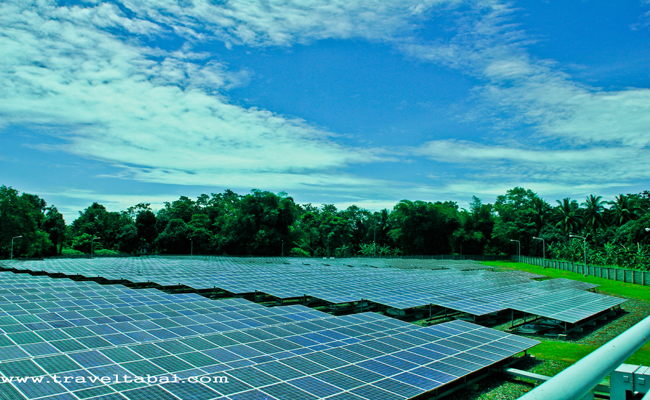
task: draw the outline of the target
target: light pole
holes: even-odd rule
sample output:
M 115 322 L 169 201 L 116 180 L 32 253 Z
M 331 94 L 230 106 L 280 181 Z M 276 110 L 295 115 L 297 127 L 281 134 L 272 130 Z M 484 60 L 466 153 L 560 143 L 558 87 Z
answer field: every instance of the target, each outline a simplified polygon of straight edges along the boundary
M 329 245 L 330 239 L 328 235 L 327 248 L 327 256 L 329 259 Z
M 584 262 L 585 268 L 587 267 L 586 254 L 586 237 L 575 235 L 569 235 L 570 238 L 576 238 L 583 239 L 583 248 Z
M 20 235 L 22 236 L 17 236 L 12 238 L 11 245 L 11 258 L 9 259 L 13 260 L 13 243 L 15 238 L 21 238 L 24 236 Z
M 545 240 L 543 238 L 537 237 L 533 237 L 533 239 L 540 240 L 543 242 L 543 262 L 542 264 L 543 268 L 546 268 L 545 263 Z
M 513 242 L 517 242 L 518 244 L 518 262 L 522 261 L 520 259 L 520 241 L 518 240 L 514 240 L 512 239 L 509 241 Z
M 102 238 L 98 237 L 93 237 L 91 241 L 91 252 L 90 256 L 92 259 L 94 252 L 94 241 Z
M 193 256 L 193 239 L 189 239 L 191 240 L 191 256 Z
M 373 258 L 377 257 L 376 256 L 376 230 L 377 226 L 381 223 L 378 222 L 377 224 L 373 226 L 373 230 L 374 234 L 373 239 Z
M 282 258 L 284 256 L 283 247 L 284 242 L 282 239 L 281 248 L 281 254 Z

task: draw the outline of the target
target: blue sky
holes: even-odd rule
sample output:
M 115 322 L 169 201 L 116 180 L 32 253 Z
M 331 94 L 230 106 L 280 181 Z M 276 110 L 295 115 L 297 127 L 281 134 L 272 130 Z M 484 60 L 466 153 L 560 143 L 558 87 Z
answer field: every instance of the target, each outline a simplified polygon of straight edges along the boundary
M 517 1 L 403 0 L 398 2 L 333 0 L 208 1 L 200 0 L 47 1 L 5 0 L 0 5 L 0 183 L 39 195 L 62 211 L 68 222 L 95 200 L 116 211 L 144 201 L 158 208 L 163 201 L 231 189 L 243 195 L 254 188 L 290 194 L 298 203 L 334 203 L 343 209 L 352 203 L 373 210 L 391 207 L 400 200 L 453 200 L 465 208 L 474 194 L 488 203 L 515 185 L 532 189 L 551 203 L 566 196 L 581 201 L 591 193 L 610 199 L 620 193 L 635 193 L 650 187 L 650 1 Z

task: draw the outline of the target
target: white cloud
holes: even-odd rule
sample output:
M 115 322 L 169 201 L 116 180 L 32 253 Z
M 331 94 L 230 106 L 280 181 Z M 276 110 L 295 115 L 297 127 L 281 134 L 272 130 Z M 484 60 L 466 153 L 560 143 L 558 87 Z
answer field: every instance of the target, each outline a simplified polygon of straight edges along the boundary
M 501 161 L 510 161 L 535 164 L 564 164 L 581 165 L 596 159 L 603 160 L 610 158 L 618 159 L 623 158 L 633 159 L 637 152 L 628 147 L 613 148 L 609 147 L 592 147 L 584 149 L 561 150 L 552 150 L 545 148 L 532 149 L 519 148 L 512 146 L 494 146 L 466 141 L 444 140 L 442 141 L 431 141 L 419 148 L 415 149 L 416 154 L 423 155 L 436 160 L 455 163 Z
M 155 183 L 166 183 L 173 182 L 186 185 L 207 186 L 218 186 L 232 188 L 255 188 L 285 190 L 312 189 L 316 188 L 325 189 L 334 193 L 356 193 L 365 192 L 370 189 L 377 190 L 387 185 L 386 181 L 364 178 L 344 173 L 333 174 L 314 172 L 309 173 L 267 172 L 262 171 L 253 173 L 243 170 L 230 170 L 202 169 L 192 172 L 161 168 L 134 168 L 125 166 L 122 174 L 113 177 L 120 177 Z
M 253 45 L 278 45 L 283 46 L 330 38 L 346 39 L 355 37 L 376 40 L 392 39 L 394 35 L 411 28 L 411 22 L 437 6 L 462 3 L 460 0 L 407 0 L 395 2 L 378 0 L 362 0 L 358 1 L 336 0 L 271 0 L 262 2 L 254 0 L 235 0 L 217 3 L 206 0 L 197 0 L 190 2 L 170 0 L 160 0 L 153 2 L 142 0 L 123 0 L 122 3 L 139 17 L 172 27 L 179 33 L 184 33 L 188 36 L 196 36 L 198 31 L 207 30 L 213 35 L 227 43 Z
M 377 149 L 358 149 L 337 144 L 334 135 L 296 118 L 287 117 L 264 110 L 233 105 L 221 94 L 224 88 L 245 79 L 245 73 L 234 78 L 218 63 L 197 64 L 167 53 L 160 62 L 147 57 L 152 50 L 127 43 L 99 28 L 118 25 L 139 32 L 156 32 L 158 28 L 144 22 L 127 22 L 113 6 L 100 5 L 91 9 L 45 6 L 31 7 L 18 3 L 3 3 L 0 42 L 0 119 L 6 124 L 22 124 L 44 129 L 68 142 L 58 148 L 74 154 L 122 166 L 137 179 L 176 184 L 212 184 L 237 182 L 239 187 L 252 187 L 287 179 L 285 186 L 290 187 L 311 182 L 356 182 L 354 177 L 328 177 L 329 172 L 353 163 L 380 161 L 382 151 Z
M 474 89 L 482 103 L 482 111 L 471 117 L 491 119 L 497 128 L 478 141 L 448 140 L 429 141 L 413 151 L 417 154 L 442 162 L 458 164 L 472 171 L 475 180 L 468 179 L 466 186 L 479 194 L 482 187 L 492 185 L 497 192 L 516 185 L 554 192 L 565 190 L 569 193 L 580 188 L 603 189 L 623 186 L 646 178 L 650 165 L 650 89 L 634 88 L 611 91 L 577 82 L 552 60 L 536 60 L 527 53 L 526 45 L 531 42 L 527 34 L 511 22 L 512 8 L 494 1 L 481 3 L 464 17 L 459 19 L 458 34 L 446 43 L 403 43 L 401 48 L 408 54 L 419 59 L 449 66 L 481 79 L 483 84 Z M 462 187 L 451 183 L 446 189 L 452 191 L 463 191 Z
M 390 199 L 464 194 L 501 193 L 516 185 L 527 185 L 534 189 L 609 188 L 647 177 L 650 136 L 650 90 L 637 88 L 609 91 L 576 82 L 553 61 L 533 59 L 525 49 L 530 37 L 511 22 L 512 8 L 495 0 L 470 3 L 469 11 L 458 17 L 458 34 L 450 40 L 427 43 L 417 38 L 416 26 L 434 11 L 462 3 L 456 0 L 355 1 L 235 0 L 218 4 L 206 0 L 182 1 L 123 0 L 128 16 L 116 5 L 89 1 L 86 7 L 58 7 L 53 0 L 0 2 L 0 128 L 13 124 L 28 125 L 64 139 L 66 144 L 58 147 L 66 152 L 111 163 L 122 168 L 119 177 L 149 182 L 295 190 L 320 187 L 352 198 L 358 204 L 387 204 L 381 200 L 364 200 L 368 193 Z M 451 67 L 480 79 L 484 83 L 474 91 L 483 102 L 482 117 L 489 116 L 500 129 L 499 134 L 479 142 L 435 140 L 411 150 L 411 154 L 466 167 L 474 175 L 441 187 L 403 185 L 339 173 L 349 165 L 390 160 L 385 150 L 343 146 L 335 135 L 298 118 L 274 114 L 267 110 L 240 107 L 229 102 L 225 90 L 246 83 L 252 71 L 229 71 L 224 64 L 209 61 L 209 54 L 193 52 L 191 42 L 216 39 L 224 41 L 226 45 L 283 46 L 330 38 L 359 38 L 389 42 L 411 57 Z M 143 47 L 137 38 L 179 35 L 188 40 L 181 49 L 173 52 Z M 393 155 L 404 149 L 391 149 Z M 573 182 L 591 182 L 587 186 Z
M 522 124 L 533 126 L 542 137 L 564 140 L 567 145 L 605 144 L 642 147 L 650 144 L 650 88 L 633 88 L 611 91 L 577 82 L 552 60 L 536 60 L 527 53 L 526 46 L 532 41 L 527 34 L 511 22 L 513 10 L 509 5 L 494 1 L 480 2 L 463 17 L 459 19 L 458 34 L 446 42 L 428 43 L 402 43 L 401 48 L 407 54 L 416 58 L 449 66 L 482 79 L 484 84 L 476 89 L 484 101 L 485 109 L 489 111 L 499 126 L 514 136 Z
M 465 175 L 487 182 L 507 182 L 511 186 L 521 186 L 523 182 L 538 182 L 538 186 L 547 183 L 562 187 L 574 187 L 581 182 L 588 182 L 602 187 L 623 186 L 628 182 L 646 179 L 648 170 L 647 151 L 630 147 L 591 147 L 583 149 L 551 149 L 539 147 L 533 150 L 519 147 L 482 144 L 464 141 L 449 141 L 430 141 L 424 146 L 414 150 L 417 154 L 442 162 L 460 164 L 472 173 Z

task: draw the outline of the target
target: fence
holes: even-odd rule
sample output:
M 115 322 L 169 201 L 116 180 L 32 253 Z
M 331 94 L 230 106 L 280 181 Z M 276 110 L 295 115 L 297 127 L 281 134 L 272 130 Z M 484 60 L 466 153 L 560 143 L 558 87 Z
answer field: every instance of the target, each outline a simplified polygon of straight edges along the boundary
M 473 255 L 466 255 L 450 254 L 446 255 L 442 254 L 435 256 L 403 256 L 387 257 L 390 258 L 400 258 L 406 260 L 460 260 L 483 261 L 498 261 L 507 260 L 510 258 L 507 256 L 495 256 Z M 362 255 L 357 257 L 364 258 Z
M 332 258 L 343 259 L 347 258 L 378 259 L 431 260 L 453 260 L 460 261 L 464 260 L 471 261 L 495 261 L 510 260 L 510 256 L 492 255 L 459 255 L 410 255 L 406 256 L 368 255 L 357 255 L 346 257 L 337 257 L 331 256 Z M 214 258 L 227 257 L 250 258 L 267 258 L 269 257 L 278 258 L 281 256 L 246 255 L 233 255 L 229 256 L 223 255 L 199 255 L 195 254 L 191 256 L 187 254 L 149 254 L 147 255 L 135 255 L 138 256 L 180 258 Z M 293 258 L 318 259 L 324 256 L 316 256 L 310 257 L 285 255 L 281 258 Z M 88 254 L 83 256 L 61 257 L 62 258 L 89 258 Z M 112 256 L 101 256 L 104 257 L 133 257 L 128 255 Z M 93 257 L 100 258 L 99 254 Z M 53 259 L 58 257 L 49 257 Z
M 521 262 L 529 264 L 547 267 L 570 272 L 579 273 L 588 276 L 593 276 L 606 279 L 623 282 L 637 284 L 645 286 L 650 284 L 650 272 L 624 269 L 603 267 L 582 264 L 578 263 L 548 259 L 544 260 L 544 264 L 542 258 L 521 256 Z M 515 262 L 517 259 L 517 255 L 510 258 Z
M 92 258 L 113 258 L 134 257 L 138 257 L 141 255 L 137 254 L 135 255 L 123 253 L 117 254 L 100 254 L 94 253 Z M 77 254 L 73 255 L 64 255 L 48 256 L 47 259 L 74 259 L 87 258 L 91 258 L 89 254 Z M 23 258 L 22 260 L 28 260 L 30 259 Z M 41 260 L 44 258 L 40 258 Z

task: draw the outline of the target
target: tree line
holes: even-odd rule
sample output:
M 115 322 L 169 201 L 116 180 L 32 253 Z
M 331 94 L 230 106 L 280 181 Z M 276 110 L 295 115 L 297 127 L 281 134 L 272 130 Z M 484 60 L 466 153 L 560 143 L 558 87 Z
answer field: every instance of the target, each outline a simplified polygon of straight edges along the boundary
M 183 196 L 154 212 L 149 203 L 140 203 L 120 212 L 109 211 L 100 203 L 93 203 L 68 225 L 55 206 L 49 206 L 37 195 L 19 192 L 11 187 L 0 186 L 0 257 L 9 258 L 14 237 L 13 254 L 19 257 L 41 257 L 90 253 L 92 246 L 97 254 L 178 254 L 340 257 L 361 255 L 368 256 L 456 254 L 487 255 L 517 254 L 541 256 L 544 248 L 548 257 L 581 261 L 583 257 L 583 240 L 569 235 L 584 237 L 588 245 L 588 263 L 649 268 L 650 233 L 644 229 L 650 226 L 650 192 L 618 195 L 613 201 L 604 201 L 601 196 L 590 195 L 581 203 L 566 197 L 552 205 L 529 189 L 516 187 L 499 196 L 493 204 L 485 204 L 475 196 L 468 210 L 461 208 L 454 202 L 399 201 L 392 209 L 372 212 L 353 205 L 341 211 L 331 204 L 298 204 L 284 192 L 276 194 L 258 189 L 244 196 L 227 189 L 222 193 L 203 194 L 195 199 Z

